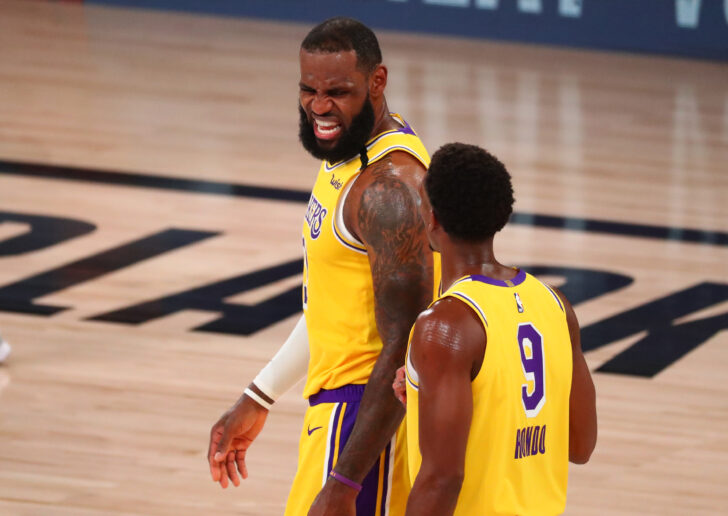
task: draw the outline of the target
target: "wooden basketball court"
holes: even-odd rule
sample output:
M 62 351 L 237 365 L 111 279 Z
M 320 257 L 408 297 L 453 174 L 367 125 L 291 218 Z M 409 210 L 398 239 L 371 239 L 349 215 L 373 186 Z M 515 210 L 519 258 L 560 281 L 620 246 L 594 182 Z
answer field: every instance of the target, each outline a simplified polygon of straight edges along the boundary
M 299 387 L 279 401 L 249 455 L 250 477 L 240 488 L 223 491 L 209 479 L 206 451 L 209 428 L 281 344 L 297 319 L 301 220 L 318 165 L 297 142 L 298 45 L 310 26 L 170 13 L 38 2 L 0 0 L 0 334 L 13 345 L 13 355 L 0 369 L 0 515 L 281 515 L 295 467 L 298 435 L 305 404 Z M 567 515 L 722 514 L 728 506 L 728 382 L 728 67 L 717 63 L 378 32 L 389 71 L 388 104 L 415 127 L 431 151 L 451 140 L 483 145 L 503 160 L 514 176 L 517 215 L 496 241 L 500 260 L 535 271 L 562 286 L 575 304 L 598 394 L 599 440 L 590 464 L 571 468 Z

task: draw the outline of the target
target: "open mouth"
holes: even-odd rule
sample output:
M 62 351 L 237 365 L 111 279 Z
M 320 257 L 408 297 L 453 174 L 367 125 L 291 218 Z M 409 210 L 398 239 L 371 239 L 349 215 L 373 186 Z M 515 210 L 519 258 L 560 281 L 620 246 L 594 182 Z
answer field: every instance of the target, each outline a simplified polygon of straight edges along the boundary
M 313 124 L 314 132 L 317 138 L 323 140 L 330 140 L 336 137 L 341 131 L 341 124 L 336 121 L 326 121 L 317 119 L 313 119 Z

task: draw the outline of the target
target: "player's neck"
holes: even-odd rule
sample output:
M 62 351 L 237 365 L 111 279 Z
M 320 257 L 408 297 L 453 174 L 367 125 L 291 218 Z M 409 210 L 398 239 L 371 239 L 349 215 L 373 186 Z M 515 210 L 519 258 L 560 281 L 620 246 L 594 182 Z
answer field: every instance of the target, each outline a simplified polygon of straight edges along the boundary
M 381 103 L 379 106 L 374 105 L 375 121 L 373 129 L 370 138 L 373 138 L 382 133 L 388 131 L 399 128 L 400 126 L 398 122 L 390 115 L 386 101 L 383 97 Z
M 506 280 L 514 278 L 517 272 L 511 268 L 503 265 L 496 260 L 493 250 L 493 240 L 491 239 L 485 242 L 479 243 L 450 242 L 444 245 L 441 251 L 442 263 L 442 283 L 443 291 L 449 287 L 455 281 L 465 276 L 474 275 L 481 275 L 500 280 Z

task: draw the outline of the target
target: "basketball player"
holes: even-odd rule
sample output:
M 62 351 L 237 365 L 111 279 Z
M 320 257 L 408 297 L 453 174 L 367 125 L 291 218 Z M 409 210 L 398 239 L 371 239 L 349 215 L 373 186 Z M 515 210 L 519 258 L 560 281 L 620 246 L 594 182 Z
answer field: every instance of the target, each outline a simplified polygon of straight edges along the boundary
M 299 93 L 300 139 L 305 149 L 322 161 L 303 223 L 304 276 L 302 293 L 304 314 L 283 347 L 211 430 L 208 458 L 212 476 L 223 487 L 247 477 L 245 452 L 261 430 L 272 403 L 305 374 L 304 396 L 309 402 L 300 437 L 298 468 L 286 507 L 286 516 L 319 515 L 403 515 L 410 483 L 406 466 L 405 431 L 397 430 L 405 412 L 390 388 L 396 370 L 404 361 L 408 332 L 416 317 L 433 299 L 436 269 L 418 210 L 418 191 L 430 158 L 413 129 L 398 115 L 390 113 L 384 96 L 387 74 L 376 37 L 370 29 L 353 19 L 333 18 L 313 28 L 301 44 Z
M 406 362 L 407 427 L 410 475 L 414 483 L 407 507 L 407 516 L 445 515 L 550 515 L 564 512 L 569 461 L 585 464 L 595 447 L 597 430 L 594 386 L 581 350 L 578 325 L 573 309 L 562 294 L 523 271 L 499 264 L 493 253 L 493 236 L 505 225 L 512 211 L 513 193 L 509 175 L 502 163 L 479 147 L 449 143 L 434 154 L 424 183 L 421 210 L 431 246 L 441 253 L 443 287 L 448 289 L 425 311 L 419 315 L 413 329 Z

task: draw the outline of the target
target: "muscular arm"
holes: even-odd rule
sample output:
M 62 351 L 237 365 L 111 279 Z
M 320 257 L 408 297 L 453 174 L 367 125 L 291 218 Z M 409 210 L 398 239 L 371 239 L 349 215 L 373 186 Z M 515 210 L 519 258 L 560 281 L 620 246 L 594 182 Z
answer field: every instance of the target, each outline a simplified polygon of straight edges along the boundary
M 417 316 L 432 300 L 432 256 L 417 207 L 417 182 L 421 179 L 425 169 L 409 155 L 394 153 L 370 166 L 357 181 L 352 192 L 353 201 L 347 223 L 366 246 L 372 272 L 376 325 L 383 344 L 383 348 L 367 384 L 352 433 L 335 467 L 337 472 L 357 482 L 361 482 L 395 432 L 404 415 L 404 409 L 395 396 L 391 387 L 397 368 L 403 364 L 409 332 Z
M 597 423 L 595 387 L 581 348 L 579 323 L 572 307 L 563 294 L 557 290 L 566 310 L 568 327 L 571 341 L 573 362 L 572 383 L 570 398 L 569 425 L 569 459 L 572 463 L 583 464 L 588 461 L 595 447 L 597 438 Z
M 482 325 L 472 311 L 461 302 L 451 298 L 447 298 L 440 301 L 419 317 L 415 326 L 411 348 L 411 359 L 419 379 L 418 402 L 419 424 L 419 443 L 422 456 L 422 463 L 408 501 L 406 516 L 446 516 L 453 515 L 463 480 L 467 442 L 471 424 L 473 407 L 471 384 L 472 379 L 479 369 L 484 356 L 486 337 Z

